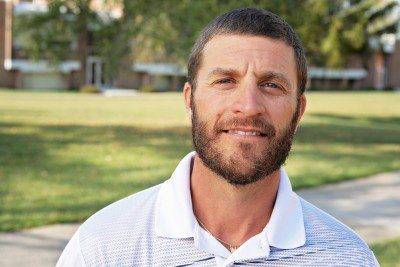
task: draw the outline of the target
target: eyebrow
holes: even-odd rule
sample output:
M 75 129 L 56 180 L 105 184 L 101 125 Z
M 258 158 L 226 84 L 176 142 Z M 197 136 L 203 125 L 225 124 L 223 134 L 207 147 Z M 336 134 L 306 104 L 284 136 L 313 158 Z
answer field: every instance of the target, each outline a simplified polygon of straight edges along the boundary
M 239 72 L 237 70 L 229 68 L 228 69 L 220 68 L 215 68 L 206 75 L 207 79 L 208 79 L 214 76 L 221 76 L 219 75 L 228 76 L 239 76 Z
M 291 85 L 290 81 L 288 80 L 284 74 L 278 72 L 272 71 L 267 71 L 258 76 L 260 79 L 265 80 L 269 80 L 274 79 L 278 80 L 283 83 L 283 84 L 289 88 L 292 88 Z M 225 69 L 226 68 L 220 68 L 218 67 L 209 72 L 206 77 L 208 79 L 212 78 L 214 76 L 231 76 L 235 77 L 240 76 L 240 74 L 237 70 L 229 68 Z
M 290 79 L 287 79 L 285 75 L 281 73 L 272 71 L 268 71 L 259 76 L 261 79 L 268 80 L 274 79 L 278 80 L 283 83 L 283 84 L 289 88 L 292 88 L 291 84 L 289 80 Z

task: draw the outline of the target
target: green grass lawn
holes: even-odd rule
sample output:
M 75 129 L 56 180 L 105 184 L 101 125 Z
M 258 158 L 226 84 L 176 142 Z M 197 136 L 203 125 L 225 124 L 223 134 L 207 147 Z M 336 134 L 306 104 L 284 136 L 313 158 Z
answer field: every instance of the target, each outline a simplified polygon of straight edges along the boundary
M 381 266 L 382 267 L 400 267 L 400 238 L 396 238 L 398 239 L 395 239 L 379 243 L 372 245 L 371 248 L 373 250 L 376 257 Z
M 146 94 L 133 97 L 121 97 L 107 98 L 103 96 L 73 93 L 39 92 L 0 90 L 0 230 L 13 230 L 53 223 L 82 221 L 100 208 L 116 200 L 159 183 L 168 178 L 178 162 L 191 148 L 190 129 L 181 93 Z M 292 152 L 286 167 L 295 188 L 306 187 L 360 177 L 382 172 L 400 169 L 400 94 L 388 93 L 361 92 L 357 93 L 308 93 L 308 109 L 302 125 L 298 132 Z

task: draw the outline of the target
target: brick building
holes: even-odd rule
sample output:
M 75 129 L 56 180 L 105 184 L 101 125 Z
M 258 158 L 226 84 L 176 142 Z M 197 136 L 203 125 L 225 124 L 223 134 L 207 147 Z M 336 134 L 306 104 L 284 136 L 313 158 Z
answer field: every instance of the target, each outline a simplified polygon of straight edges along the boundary
M 103 65 L 100 58 L 89 54 L 84 62 L 84 67 L 73 53 L 70 60 L 63 61 L 56 67 L 49 65 L 47 61 L 41 60 L 33 62 L 28 59 L 26 54 L 22 53 L 23 48 L 19 43 L 18 37 L 13 34 L 13 16 L 27 12 L 46 12 L 47 8 L 44 1 L 38 0 L 23 1 L 19 0 L 0 0 L 0 87 L 32 89 L 65 89 L 78 88 L 85 84 L 95 84 L 100 87 L 106 87 L 103 70 Z M 384 46 L 370 58 L 367 69 L 365 69 L 358 58 L 349 58 L 344 69 L 334 70 L 309 66 L 309 87 L 320 89 L 353 89 L 370 88 L 381 89 L 389 87 L 394 88 L 400 88 L 400 76 L 397 72 L 400 68 L 400 40 L 394 35 L 387 35 L 378 42 Z M 124 88 L 137 88 L 150 85 L 159 90 L 175 90 L 182 87 L 186 74 L 186 70 L 176 64 L 166 63 L 133 63 L 127 60 L 123 63 L 122 71 L 113 86 Z M 93 0 L 95 10 L 101 10 L 102 6 L 100 0 Z M 87 49 L 88 43 L 84 48 L 78 41 L 74 50 Z M 109 11 L 118 14 L 119 9 Z
M 28 60 L 27 55 L 21 52 L 21 48 L 17 38 L 14 34 L 13 29 L 13 15 L 28 12 L 46 12 L 47 8 L 43 1 L 0 0 L 0 87 L 18 88 L 47 89 L 66 89 L 79 86 L 81 82 L 79 79 L 81 69 L 80 62 L 73 59 L 61 62 L 57 67 L 49 65 L 46 60 L 32 61 Z
M 400 89 L 400 77 L 399 73 L 400 65 L 400 38 L 394 34 L 384 34 L 378 39 L 372 40 L 371 44 L 375 51 L 369 59 L 365 68 L 360 58 L 355 56 L 347 58 L 345 64 L 346 68 L 335 70 L 313 67 L 309 67 L 309 86 L 318 89 L 360 89 L 364 88 L 380 90 L 387 88 Z

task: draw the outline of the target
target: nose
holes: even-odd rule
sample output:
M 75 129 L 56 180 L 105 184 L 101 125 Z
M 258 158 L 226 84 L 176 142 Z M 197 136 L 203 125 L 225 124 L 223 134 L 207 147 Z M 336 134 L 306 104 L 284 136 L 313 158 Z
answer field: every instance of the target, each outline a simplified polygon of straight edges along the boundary
M 262 115 L 265 111 L 265 106 L 263 102 L 263 97 L 257 85 L 253 83 L 249 83 L 244 85 L 237 89 L 237 93 L 235 94 L 235 98 L 234 102 L 232 106 L 232 111 L 237 114 L 241 114 L 245 116 L 258 116 Z

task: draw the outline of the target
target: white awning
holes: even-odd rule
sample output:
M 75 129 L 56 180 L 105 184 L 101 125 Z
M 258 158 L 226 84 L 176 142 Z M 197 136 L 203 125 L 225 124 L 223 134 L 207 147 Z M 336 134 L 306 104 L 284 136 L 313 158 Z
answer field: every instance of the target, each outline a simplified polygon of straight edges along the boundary
M 21 2 L 19 3 L 15 3 L 13 6 L 13 13 L 17 15 L 23 14 L 38 13 L 44 13 L 48 11 L 48 8 L 45 3 L 39 3 L 25 2 Z
M 143 72 L 147 73 L 151 75 L 170 76 L 187 76 L 187 69 L 178 64 L 174 63 L 136 63 L 132 65 L 132 69 L 137 72 Z
M 366 70 L 364 69 L 359 68 L 359 69 L 354 68 L 342 69 L 329 69 L 325 68 L 309 67 L 308 70 L 308 74 L 309 78 L 330 79 L 351 79 L 356 80 L 365 78 L 368 74 Z
M 20 59 L 15 59 L 11 60 L 7 59 L 4 62 L 4 68 L 7 70 L 17 70 L 21 72 L 28 73 L 40 73 L 57 72 L 68 73 L 72 71 L 77 71 L 81 69 L 81 63 L 76 60 L 71 60 L 63 61 L 57 65 L 51 65 L 47 60 L 32 61 Z

